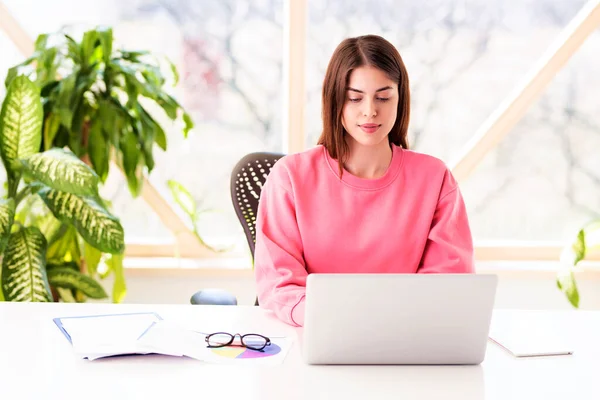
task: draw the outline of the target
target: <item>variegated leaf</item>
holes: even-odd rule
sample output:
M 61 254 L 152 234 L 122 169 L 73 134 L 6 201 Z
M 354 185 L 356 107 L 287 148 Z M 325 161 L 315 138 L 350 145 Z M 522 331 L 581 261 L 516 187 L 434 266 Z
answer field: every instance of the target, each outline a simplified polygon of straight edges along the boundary
M 103 252 L 115 254 L 121 254 L 124 250 L 124 231 L 118 219 L 112 215 L 93 199 L 89 197 L 80 197 L 76 195 L 45 188 L 40 191 L 39 194 L 49 208 L 58 219 L 64 222 L 74 225 L 81 236 L 90 244 Z
M 19 167 L 18 160 L 27 158 L 39 151 L 42 138 L 42 130 L 43 112 L 39 89 L 25 76 L 18 76 L 10 84 L 0 112 L 0 152 L 9 177 L 14 176 L 16 171 Z
M 37 227 L 27 227 L 11 234 L 2 260 L 2 288 L 5 300 L 10 301 L 47 302 L 52 299 L 45 268 L 46 261 L 45 256 L 47 243 L 45 238 Z
M 25 169 L 31 176 L 50 187 L 59 191 L 85 196 L 93 196 L 97 191 L 97 186 L 99 182 L 99 177 L 91 168 L 69 151 L 57 148 L 55 148 L 44 152 L 35 154 L 22 162 Z
M 12 198 L 7 200 L 3 199 L 0 200 L 0 253 L 3 251 L 9 238 L 15 215 L 15 203 Z
M 47 273 L 49 282 L 54 287 L 58 287 L 79 290 L 89 298 L 98 299 L 102 299 L 108 297 L 102 286 L 96 281 L 90 277 L 68 267 L 57 267 L 50 269 Z

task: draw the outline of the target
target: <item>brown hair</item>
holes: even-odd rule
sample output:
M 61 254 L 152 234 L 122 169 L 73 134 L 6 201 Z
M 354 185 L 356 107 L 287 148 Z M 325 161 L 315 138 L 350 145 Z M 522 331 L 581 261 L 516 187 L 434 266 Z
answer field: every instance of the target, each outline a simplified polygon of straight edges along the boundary
M 323 130 L 318 142 L 326 148 L 330 156 L 338 161 L 340 168 L 340 175 L 349 150 L 345 138 L 346 133 L 342 123 L 343 108 L 346 101 L 346 91 L 351 72 L 355 69 L 362 66 L 372 66 L 385 72 L 390 79 L 397 83 L 399 97 L 396 121 L 388 136 L 389 142 L 408 150 L 407 132 L 410 114 L 410 94 L 408 74 L 398 51 L 392 44 L 380 36 L 372 35 L 367 35 L 343 40 L 335 50 L 330 61 L 325 75 L 322 92 L 322 108 Z

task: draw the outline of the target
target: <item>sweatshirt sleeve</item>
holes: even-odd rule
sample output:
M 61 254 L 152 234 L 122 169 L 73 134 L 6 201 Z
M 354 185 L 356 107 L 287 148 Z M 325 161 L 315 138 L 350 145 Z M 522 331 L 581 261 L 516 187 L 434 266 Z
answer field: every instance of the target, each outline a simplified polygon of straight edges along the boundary
M 293 326 L 303 326 L 304 320 L 305 289 L 307 275 L 303 255 L 303 248 L 296 218 L 294 199 L 285 169 L 276 164 L 269 176 L 262 190 L 257 216 L 256 229 L 256 239 L 254 261 L 258 298 L 261 307 L 272 310 L 279 319 Z
M 472 237 L 465 205 L 462 195 L 458 186 L 450 171 L 447 171 L 443 183 L 440 196 L 434 213 L 432 222 L 422 258 L 417 273 L 474 273 L 474 254 Z

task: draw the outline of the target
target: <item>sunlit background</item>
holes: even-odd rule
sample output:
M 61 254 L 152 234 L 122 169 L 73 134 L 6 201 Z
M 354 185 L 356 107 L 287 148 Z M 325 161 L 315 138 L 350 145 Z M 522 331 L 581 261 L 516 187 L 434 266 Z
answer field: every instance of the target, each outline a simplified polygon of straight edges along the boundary
M 181 182 L 208 211 L 200 220 L 200 231 L 209 244 L 237 244 L 236 251 L 245 252 L 245 238 L 230 202 L 229 179 L 232 166 L 244 155 L 254 151 L 286 151 L 287 135 L 283 122 L 284 1 L 280 0 L 170 0 L 100 1 L 80 0 L 58 0 L 47 2 L 28 0 L 6 0 L 2 1 L 33 40 L 38 34 L 62 30 L 75 34 L 98 25 L 112 25 L 118 46 L 147 50 L 169 57 L 178 67 L 182 81 L 172 92 L 191 114 L 197 126 L 185 140 L 178 125 L 169 125 L 167 153 L 157 150 L 156 167 L 149 179 L 177 211 L 166 184 L 170 178 Z M 321 129 L 320 92 L 325 68 L 335 46 L 345 37 L 370 33 L 383 35 L 397 46 L 410 73 L 412 96 L 412 116 L 409 130 L 411 147 L 450 162 L 458 157 L 471 137 L 519 85 L 586 1 L 582 0 L 500 0 L 374 1 L 308 0 L 305 75 L 305 149 L 314 146 Z M 568 62 L 518 124 L 461 185 L 476 241 L 564 242 L 587 220 L 600 216 L 600 107 L 596 97 L 600 90 L 597 56 L 600 45 L 600 33 L 596 30 Z M 102 193 L 113 201 L 115 214 L 122 219 L 128 242 L 172 240 L 172 235 L 142 198 L 132 199 L 123 176 L 114 168 Z M 25 59 L 12 42 L 0 31 L 0 71 L 2 82 L 7 69 Z

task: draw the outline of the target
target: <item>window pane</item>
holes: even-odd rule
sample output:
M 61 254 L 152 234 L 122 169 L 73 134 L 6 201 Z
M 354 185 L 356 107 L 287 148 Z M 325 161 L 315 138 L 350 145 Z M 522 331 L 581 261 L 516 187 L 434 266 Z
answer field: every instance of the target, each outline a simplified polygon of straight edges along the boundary
M 140 41 L 154 31 L 161 32 L 143 45 L 163 51 L 173 48 L 173 40 L 160 40 L 165 31 L 175 36 L 179 49 L 176 59 L 182 80 L 179 96 L 196 122 L 196 128 L 185 141 L 179 131 L 171 133 L 168 152 L 155 155 L 158 167 L 152 174 L 151 181 L 165 192 L 167 180 L 174 179 L 182 183 L 201 204 L 202 208 L 214 210 L 201 216 L 199 229 L 208 242 L 215 245 L 230 245 L 233 235 L 240 250 L 248 251 L 243 232 L 232 207 L 229 188 L 231 169 L 245 154 L 255 151 L 279 151 L 282 146 L 281 124 L 282 84 L 282 1 L 226 1 L 218 0 L 198 2 L 188 1 L 172 1 L 167 5 L 163 2 L 143 0 L 135 7 L 131 7 L 124 16 L 133 29 L 131 35 Z M 148 35 L 140 35 L 138 30 L 142 25 L 148 28 Z
M 373 33 L 381 35 L 397 46 L 408 70 L 412 94 L 411 104 L 410 141 L 412 147 L 449 161 L 458 155 L 467 141 L 485 120 L 510 93 L 585 2 L 581 0 L 567 2 L 556 0 L 538 0 L 531 2 L 468 0 L 459 2 L 452 0 L 422 1 L 377 1 L 309 0 L 307 38 L 306 80 L 308 101 L 307 118 L 307 147 L 315 144 L 321 131 L 320 109 L 322 81 L 328 61 L 337 44 L 346 37 Z
M 309 0 L 308 18 L 306 79 L 308 100 L 307 119 L 307 147 L 315 145 L 321 130 L 321 88 L 326 66 L 336 45 L 346 37 L 372 33 L 382 35 L 397 46 L 406 64 L 411 82 L 412 99 L 409 138 L 412 149 L 436 156 L 449 163 L 455 161 L 470 138 L 522 81 L 586 1 L 537 0 L 529 2 L 471 0 L 463 1 L 443 0 L 423 2 L 408 1 L 325 1 Z M 598 61 L 593 51 L 598 48 L 597 32 L 575 56 L 564 71 L 559 74 L 540 100 L 493 154 L 489 155 L 474 176 L 462 184 L 476 239 L 543 240 L 562 239 L 565 233 L 599 212 L 599 157 L 591 149 L 597 149 L 600 124 L 594 94 L 600 89 L 593 71 Z M 528 193 L 535 188 L 536 194 Z
M 540 98 L 517 125 L 487 157 L 462 186 L 471 217 L 475 236 L 480 239 L 538 240 L 561 241 L 569 240 L 583 224 L 593 218 L 600 218 L 600 118 L 597 95 L 600 91 L 600 78 L 598 74 L 598 49 L 600 45 L 600 32 L 593 33 L 556 76 Z
M 118 45 L 131 49 L 142 49 L 168 56 L 178 67 L 181 82 L 172 93 L 190 113 L 196 126 L 187 139 L 183 138 L 181 126 L 167 125 L 168 149 L 165 153 L 156 147 L 155 154 L 156 167 L 150 177 L 152 183 L 176 207 L 170 196 L 166 181 L 173 179 L 183 184 L 201 204 L 202 208 L 220 210 L 202 215 L 199 228 L 209 244 L 237 242 L 243 251 L 247 251 L 242 229 L 232 208 L 229 191 L 229 178 L 232 167 L 245 154 L 255 151 L 278 151 L 282 148 L 281 119 L 282 103 L 282 18 L 283 0 L 239 0 L 168 1 L 149 0 L 123 1 L 110 0 L 105 2 L 72 0 L 48 3 L 10 0 L 6 4 L 33 37 L 42 32 L 57 30 L 64 26 L 77 26 L 78 32 L 97 24 L 112 25 Z M 165 237 L 164 227 L 159 223 L 150 222 L 146 208 L 131 200 L 124 180 L 115 178 L 107 189 L 129 236 Z M 33 15 L 29 12 L 34 4 L 38 12 Z

